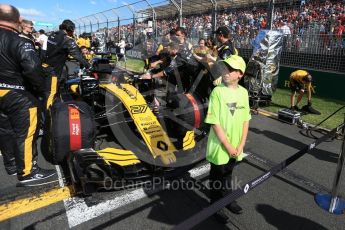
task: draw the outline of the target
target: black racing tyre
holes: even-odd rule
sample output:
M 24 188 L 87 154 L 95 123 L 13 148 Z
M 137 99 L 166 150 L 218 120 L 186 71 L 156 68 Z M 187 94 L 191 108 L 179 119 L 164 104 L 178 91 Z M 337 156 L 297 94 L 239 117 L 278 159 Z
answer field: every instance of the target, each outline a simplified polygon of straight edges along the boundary
M 51 129 L 51 117 L 49 111 L 46 115 L 45 120 L 44 130 L 49 130 L 47 133 L 46 131 L 42 137 L 41 146 L 41 150 L 43 157 L 44 155 L 45 160 L 53 164 L 56 164 L 56 162 L 52 153 L 51 133 L 50 131 Z

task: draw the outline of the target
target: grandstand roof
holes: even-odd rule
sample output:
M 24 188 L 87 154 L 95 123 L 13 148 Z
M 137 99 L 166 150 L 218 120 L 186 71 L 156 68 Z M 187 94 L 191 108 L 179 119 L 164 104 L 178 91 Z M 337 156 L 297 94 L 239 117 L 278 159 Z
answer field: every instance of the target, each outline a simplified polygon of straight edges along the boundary
M 175 0 L 180 7 L 182 1 L 182 5 L 183 15 L 186 15 L 204 12 L 213 8 L 213 6 L 210 0 L 191 0 L 185 1 L 181 0 Z M 264 3 L 268 4 L 268 0 L 216 0 L 218 6 L 218 10 L 226 8 L 236 8 L 240 7 L 253 6 Z M 177 9 L 171 1 L 165 5 L 154 7 L 156 12 L 157 18 L 162 18 L 166 17 L 173 16 L 178 12 Z M 148 15 L 152 15 L 152 10 L 149 8 L 138 12 Z

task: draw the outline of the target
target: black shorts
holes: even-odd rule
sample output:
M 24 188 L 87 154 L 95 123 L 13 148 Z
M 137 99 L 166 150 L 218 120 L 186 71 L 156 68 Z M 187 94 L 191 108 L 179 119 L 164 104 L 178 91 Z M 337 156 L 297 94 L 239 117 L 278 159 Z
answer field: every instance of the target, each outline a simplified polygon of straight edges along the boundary
M 292 79 L 290 79 L 290 86 L 291 92 L 298 92 L 304 89 L 304 85 L 303 84 Z

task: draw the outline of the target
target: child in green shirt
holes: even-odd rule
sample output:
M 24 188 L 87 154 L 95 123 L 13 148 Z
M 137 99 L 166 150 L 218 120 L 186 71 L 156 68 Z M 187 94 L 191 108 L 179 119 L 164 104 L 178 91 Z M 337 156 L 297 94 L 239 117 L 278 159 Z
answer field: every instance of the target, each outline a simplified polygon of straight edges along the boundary
M 247 90 L 238 84 L 245 71 L 246 65 L 242 57 L 236 55 L 232 55 L 223 61 L 218 62 L 218 66 L 222 75 L 222 84 L 214 88 L 210 96 L 208 111 L 205 122 L 211 124 L 211 129 L 208 139 L 206 159 L 210 162 L 211 166 L 210 176 L 211 196 L 211 204 L 232 191 L 231 183 L 232 171 L 237 162 L 242 160 L 243 156 L 243 150 L 247 137 L 249 125 L 249 120 L 251 119 L 248 94 Z M 242 213 L 242 209 L 235 201 L 226 207 L 234 213 L 238 214 Z M 225 223 L 229 220 L 229 217 L 224 209 L 217 212 L 216 217 Z

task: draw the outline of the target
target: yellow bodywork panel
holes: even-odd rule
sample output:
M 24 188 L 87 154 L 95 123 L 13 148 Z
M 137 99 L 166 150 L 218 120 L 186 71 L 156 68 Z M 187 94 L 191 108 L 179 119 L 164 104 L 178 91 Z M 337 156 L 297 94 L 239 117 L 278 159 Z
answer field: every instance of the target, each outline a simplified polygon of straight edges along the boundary
M 78 86 L 80 85 L 76 84 L 72 84 L 74 85 L 70 85 L 70 88 L 71 92 L 76 94 L 78 89 Z
M 125 166 L 134 165 L 140 163 L 140 160 L 136 157 L 134 153 L 129 150 L 118 149 L 114 148 L 104 148 L 106 149 L 98 150 L 97 152 L 104 160 L 107 164 L 113 163 L 121 166 Z
M 114 84 L 101 84 L 100 87 L 105 89 L 108 92 L 119 98 L 128 111 L 146 144 L 154 158 L 160 157 L 162 162 L 167 165 L 176 162 L 176 157 L 174 153 L 176 149 L 157 119 L 148 106 L 144 98 L 140 92 L 133 86 L 129 84 L 121 84 L 121 87 Z
M 194 148 L 196 143 L 195 144 L 194 135 L 194 131 L 187 131 L 185 137 L 183 139 L 183 150 L 188 150 Z

